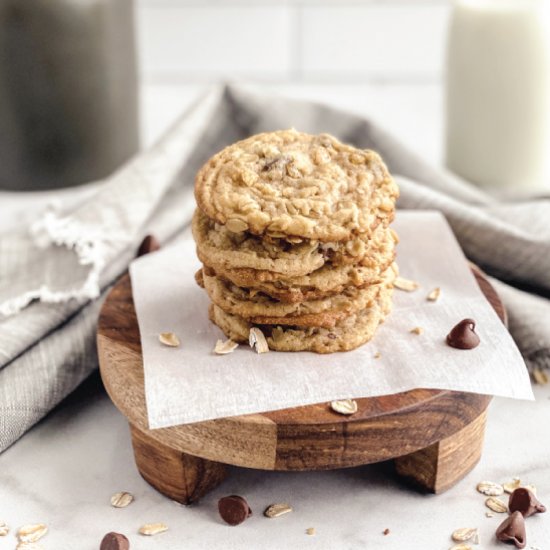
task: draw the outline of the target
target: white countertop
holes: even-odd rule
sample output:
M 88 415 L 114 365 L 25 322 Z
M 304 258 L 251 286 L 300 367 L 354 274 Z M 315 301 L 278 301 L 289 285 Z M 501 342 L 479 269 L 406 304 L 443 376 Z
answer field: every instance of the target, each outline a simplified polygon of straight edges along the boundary
M 141 479 L 135 468 L 128 429 L 125 421 L 106 396 L 96 375 L 29 433 L 0 456 L 0 518 L 14 529 L 25 523 L 44 522 L 51 529 L 41 543 L 44 550 L 96 550 L 103 535 L 112 530 L 127 534 L 133 549 L 187 549 L 212 548 L 281 549 L 286 548 L 345 549 L 444 550 L 453 546 L 449 534 L 458 527 L 480 527 L 482 549 L 505 548 L 494 540 L 494 531 L 503 516 L 485 517 L 484 497 L 475 491 L 476 483 L 484 479 L 506 481 L 516 476 L 537 486 L 540 500 L 550 504 L 550 386 L 535 386 L 536 402 L 495 399 L 490 409 L 484 454 L 478 467 L 454 488 L 439 496 L 419 494 L 398 481 L 385 464 L 317 473 L 276 473 L 232 468 L 229 479 L 195 506 L 182 507 L 161 496 Z M 402 137 L 404 141 L 435 162 L 441 158 L 441 95 L 438 86 L 310 86 L 287 86 L 270 87 L 296 96 L 317 98 L 371 115 Z M 143 94 L 145 143 L 149 143 L 201 90 L 193 86 L 149 86 Z M 29 219 L 55 195 L 76 200 L 90 189 L 70 192 L 19 195 L 0 192 L 0 229 L 14 225 L 22 208 Z M 255 515 L 239 527 L 227 527 L 215 512 L 218 497 L 234 493 L 247 497 Z M 550 513 L 527 519 L 528 548 L 550 550 Z M 291 502 L 294 513 L 272 520 L 262 517 L 263 508 L 273 502 Z M 123 490 L 133 493 L 137 499 L 126 509 L 113 509 L 109 504 L 110 494 Z M 148 539 L 136 533 L 142 523 L 167 522 L 170 531 Z M 0 549 L 16 548 L 13 532 L 0 540 Z M 315 527 L 315 536 L 304 534 L 308 527 Z M 381 533 L 386 527 L 391 531 L 386 537 Z

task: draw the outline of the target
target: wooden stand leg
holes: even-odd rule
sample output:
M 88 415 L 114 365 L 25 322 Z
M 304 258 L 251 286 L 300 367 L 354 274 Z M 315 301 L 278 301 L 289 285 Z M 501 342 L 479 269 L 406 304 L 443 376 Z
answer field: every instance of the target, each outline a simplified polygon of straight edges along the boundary
M 183 453 L 160 443 L 144 432 L 135 427 L 130 425 L 136 465 L 142 477 L 158 491 L 172 499 L 183 504 L 190 504 L 197 501 L 208 492 L 220 484 L 225 478 L 227 473 L 225 465 Z
M 433 493 L 440 493 L 445 491 L 462 479 L 477 463 L 481 456 L 486 420 L 486 412 L 483 412 L 476 420 L 453 435 L 425 448 L 408 455 L 395 459 L 396 470 L 398 474 L 409 479 L 421 487 Z

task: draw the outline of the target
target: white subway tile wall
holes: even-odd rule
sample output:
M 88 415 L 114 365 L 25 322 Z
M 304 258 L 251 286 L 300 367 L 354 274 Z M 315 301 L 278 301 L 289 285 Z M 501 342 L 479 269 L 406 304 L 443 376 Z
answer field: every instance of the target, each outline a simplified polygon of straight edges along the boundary
M 219 78 L 225 76 L 255 76 L 259 78 L 283 79 L 289 74 L 291 55 L 291 41 L 290 37 L 291 13 L 287 8 L 274 6 L 252 6 L 228 5 L 196 7 L 192 6 L 157 5 L 149 3 L 138 11 L 138 34 L 141 51 L 142 70 L 145 76 L 168 78 L 176 76 L 190 80 Z
M 326 7 L 312 6 L 303 8 L 301 21 L 302 59 L 302 71 L 305 79 L 335 78 L 349 80 L 371 78 L 395 78 L 399 77 L 426 78 L 435 77 L 441 72 L 442 56 L 448 11 L 446 6 L 401 5 L 397 6 L 350 6 L 343 8 L 336 6 Z
M 137 0 L 137 16 L 141 74 L 145 82 L 205 83 L 230 80 L 282 83 L 355 83 L 375 81 L 437 81 L 441 78 L 450 5 L 450 0 L 156 0 Z

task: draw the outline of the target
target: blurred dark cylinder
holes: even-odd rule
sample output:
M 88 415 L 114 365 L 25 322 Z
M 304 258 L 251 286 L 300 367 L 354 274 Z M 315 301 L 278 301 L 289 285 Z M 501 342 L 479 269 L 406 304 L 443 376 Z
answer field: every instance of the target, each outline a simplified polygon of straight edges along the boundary
M 133 0 L 0 0 L 0 188 L 15 190 L 32 190 L 71 186 L 102 178 L 110 173 L 137 151 L 139 145 L 137 85 Z

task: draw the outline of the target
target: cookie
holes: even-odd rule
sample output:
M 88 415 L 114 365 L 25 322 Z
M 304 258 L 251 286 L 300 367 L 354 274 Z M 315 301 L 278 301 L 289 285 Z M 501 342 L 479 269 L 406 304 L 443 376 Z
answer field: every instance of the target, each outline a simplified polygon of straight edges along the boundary
M 313 327 L 306 328 L 265 325 L 258 326 L 266 337 L 270 350 L 281 351 L 310 351 L 318 353 L 329 353 L 354 349 L 367 342 L 373 337 L 377 328 L 391 310 L 391 295 L 382 298 L 369 307 L 346 317 L 331 328 Z M 210 318 L 224 333 L 228 338 L 241 343 L 247 343 L 250 329 L 254 325 L 242 318 L 225 312 L 215 304 L 211 304 L 209 311 Z
M 334 266 L 359 264 L 376 267 L 393 253 L 395 244 L 395 235 L 385 222 L 379 223 L 370 234 L 361 234 L 346 242 L 333 242 L 325 243 L 313 240 L 301 240 L 301 242 L 291 243 L 284 239 L 274 238 L 259 238 L 247 232 L 235 233 L 228 230 L 226 226 L 217 224 L 197 209 L 192 220 L 192 231 L 197 247 L 197 255 L 201 261 L 221 273 L 233 269 L 242 270 L 239 276 L 258 278 L 262 280 L 273 280 L 303 276 L 309 274 L 327 264 Z
M 215 155 L 199 170 L 195 182 L 195 196 L 199 207 L 209 218 L 237 233 L 245 231 L 257 235 L 269 235 L 275 237 L 295 237 L 327 242 L 352 240 L 353 235 L 370 231 L 375 218 L 389 219 L 393 215 L 398 189 L 378 154 L 368 150 L 360 150 L 340 142 L 335 138 L 326 134 L 315 136 L 291 130 L 285 130 L 256 135 L 231 145 Z
M 239 287 L 213 276 L 207 275 L 203 270 L 197 278 L 199 283 L 205 288 L 212 302 L 226 312 L 246 319 L 255 324 L 274 324 L 304 326 L 315 326 L 332 327 L 340 320 L 350 314 L 367 307 L 372 303 L 383 289 L 391 286 L 396 276 L 396 271 L 393 266 L 382 275 L 381 283 L 361 288 L 353 286 L 345 288 L 342 292 L 313 300 L 296 303 L 281 302 L 273 299 L 265 294 Z
M 313 300 L 342 292 L 347 287 L 354 286 L 361 288 L 371 284 L 379 284 L 382 280 L 382 273 L 394 262 L 395 256 L 394 251 L 378 266 L 345 265 L 333 267 L 329 263 L 309 274 L 292 278 L 286 278 L 278 273 L 276 280 L 265 280 L 261 272 L 254 270 L 246 270 L 232 269 L 217 271 L 209 265 L 205 264 L 203 268 L 207 275 L 216 276 L 238 286 L 261 292 L 279 301 L 290 303 L 297 303 L 309 300 Z

